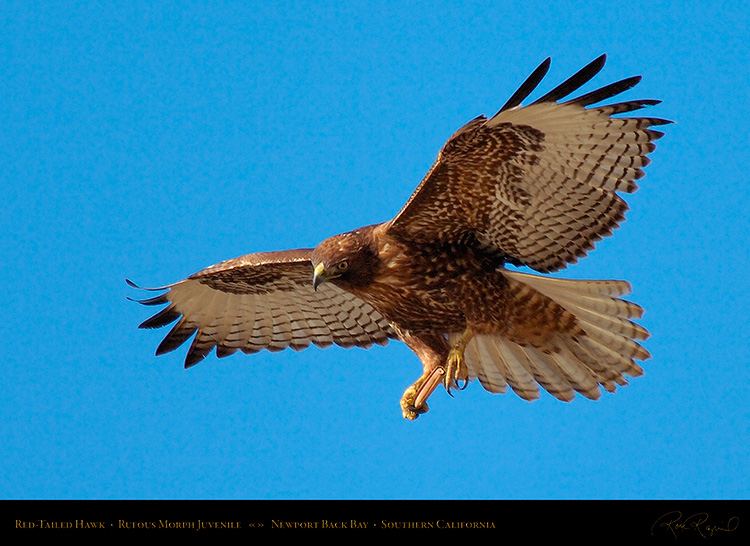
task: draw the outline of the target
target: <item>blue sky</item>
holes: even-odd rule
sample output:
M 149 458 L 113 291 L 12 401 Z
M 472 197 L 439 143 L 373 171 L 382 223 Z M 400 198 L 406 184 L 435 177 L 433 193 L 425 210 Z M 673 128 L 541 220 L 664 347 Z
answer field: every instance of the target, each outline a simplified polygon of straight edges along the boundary
M 748 347 L 748 84 L 747 8 L 734 3 L 628 2 L 626 11 L 604 2 L 443 3 L 439 2 L 349 3 L 334 8 L 302 3 L 205 2 L 8 2 L 2 16 L 0 110 L 2 303 L 0 310 L 6 346 L 0 391 L 0 499 L 729 499 L 750 497 L 750 351 Z M 213 263 L 250 252 L 311 246 L 330 235 L 390 218 L 400 209 L 454 129 L 480 113 L 493 114 L 543 58 L 554 58 L 544 92 L 605 51 L 610 58 L 595 85 L 642 73 L 645 80 L 625 97 L 663 99 L 649 114 L 673 119 L 620 229 L 561 277 L 627 279 L 635 286 L 632 298 L 647 309 L 642 322 L 651 332 L 646 375 L 599 401 L 558 402 L 548 395 L 533 403 L 484 392 L 476 383 L 452 398 L 439 390 L 431 399 L 431 411 L 413 423 L 402 419 L 398 399 L 422 371 L 417 358 L 400 342 L 369 350 L 320 349 L 207 360 L 185 372 L 183 350 L 156 358 L 153 351 L 165 332 L 136 330 L 150 310 L 129 302 L 125 277 L 147 286 L 171 283 Z

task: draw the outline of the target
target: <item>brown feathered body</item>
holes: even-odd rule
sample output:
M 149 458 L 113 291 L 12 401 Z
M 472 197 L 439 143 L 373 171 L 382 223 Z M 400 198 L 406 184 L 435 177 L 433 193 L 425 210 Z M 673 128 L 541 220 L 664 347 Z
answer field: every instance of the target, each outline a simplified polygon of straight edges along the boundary
M 573 315 L 551 299 L 523 284 L 510 282 L 503 271 L 506 257 L 503 253 L 484 248 L 475 240 L 468 238 L 460 244 L 438 243 L 416 244 L 393 237 L 387 223 L 368 227 L 332 237 L 321 243 L 311 254 L 313 266 L 321 264 L 328 270 L 345 261 L 349 264 L 347 271 L 329 281 L 373 306 L 390 324 L 399 336 L 419 357 L 427 371 L 442 365 L 450 352 L 449 334 L 464 332 L 469 326 L 477 334 L 501 336 L 521 346 L 530 346 L 546 352 L 558 350 L 553 340 L 559 334 L 571 336 L 585 335 Z

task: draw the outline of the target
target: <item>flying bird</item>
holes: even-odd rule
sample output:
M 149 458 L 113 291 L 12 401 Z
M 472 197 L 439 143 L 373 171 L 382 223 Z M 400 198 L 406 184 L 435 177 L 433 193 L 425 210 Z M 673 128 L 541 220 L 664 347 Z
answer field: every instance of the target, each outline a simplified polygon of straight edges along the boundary
M 186 369 L 198 363 L 215 347 L 217 357 L 262 351 L 301 350 L 311 345 L 371 348 L 394 339 L 404 342 L 420 359 L 424 372 L 400 399 L 403 416 L 412 420 L 428 410 L 427 400 L 441 383 L 450 394 L 476 379 L 490 393 L 505 393 L 509 387 L 524 400 L 538 399 L 541 387 L 558 399 L 570 402 L 577 393 L 593 400 L 644 372 L 637 362 L 651 357 L 640 343 L 649 337 L 647 330 L 633 321 L 644 312 L 640 306 L 620 298 L 630 292 L 629 282 L 617 280 L 569 280 L 520 272 L 505 265 L 525 266 L 539 273 L 554 272 L 576 262 L 623 221 L 627 206 L 619 193 L 634 192 L 662 132 L 650 128 L 672 122 L 654 117 L 614 117 L 660 103 L 656 100 L 637 100 L 594 106 L 637 85 L 641 76 L 624 79 L 574 98 L 562 101 L 594 77 L 606 63 L 604 54 L 534 102 L 522 105 L 548 72 L 551 60 L 546 58 L 493 117 L 477 116 L 455 132 L 441 149 L 433 165 L 399 213 L 391 221 L 359 228 L 324 240 L 315 248 L 249 254 L 208 267 L 175 284 L 153 289 L 163 293 L 137 302 L 147 305 L 167 305 L 139 327 L 156 329 L 177 321 L 156 350 L 157 355 L 173 351 L 194 335 L 184 363 Z

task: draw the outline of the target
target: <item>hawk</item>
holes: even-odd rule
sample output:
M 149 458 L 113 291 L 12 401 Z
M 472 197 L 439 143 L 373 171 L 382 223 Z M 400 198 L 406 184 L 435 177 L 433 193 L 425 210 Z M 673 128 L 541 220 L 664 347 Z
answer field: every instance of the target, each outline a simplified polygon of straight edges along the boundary
M 508 386 L 524 400 L 538 399 L 540 386 L 557 399 L 570 402 L 577 393 L 592 400 L 600 397 L 602 387 L 609 392 L 644 372 L 637 362 L 651 357 L 640 343 L 649 337 L 647 330 L 632 320 L 642 316 L 642 307 L 620 298 L 631 290 L 628 282 L 616 280 L 567 280 L 506 269 L 506 263 L 547 274 L 576 262 L 623 221 L 627 205 L 618 193 L 635 191 L 661 132 L 650 128 L 671 122 L 654 117 L 614 117 L 660 103 L 656 100 L 637 100 L 594 106 L 637 85 L 638 75 L 561 102 L 602 70 L 605 54 L 532 103 L 521 105 L 547 73 L 551 60 L 546 58 L 493 117 L 478 116 L 453 133 L 406 204 L 392 220 L 327 238 L 315 248 L 249 254 L 208 267 L 175 284 L 149 289 L 163 292 L 139 303 L 167 306 L 139 326 L 156 329 L 177 321 L 156 350 L 157 355 L 173 351 L 194 335 L 184 363 L 186 368 L 197 364 L 215 347 L 217 357 L 262 351 L 299 350 L 310 346 L 368 347 L 395 339 L 404 342 L 420 359 L 424 372 L 400 399 L 403 416 L 412 420 L 428 410 L 427 399 L 441 383 L 447 391 L 462 389 L 475 378 L 489 393 L 505 393 Z

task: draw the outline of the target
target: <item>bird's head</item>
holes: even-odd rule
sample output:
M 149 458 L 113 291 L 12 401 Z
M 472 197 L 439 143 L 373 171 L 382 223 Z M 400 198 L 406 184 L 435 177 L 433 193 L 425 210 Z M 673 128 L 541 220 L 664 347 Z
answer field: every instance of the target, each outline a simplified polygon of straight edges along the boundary
M 313 279 L 313 286 L 315 290 L 325 282 L 332 281 L 345 288 L 365 285 L 371 281 L 377 261 L 377 256 L 372 237 L 372 228 L 362 228 L 331 237 L 320 243 L 313 252 L 311 258 L 314 270 Z

